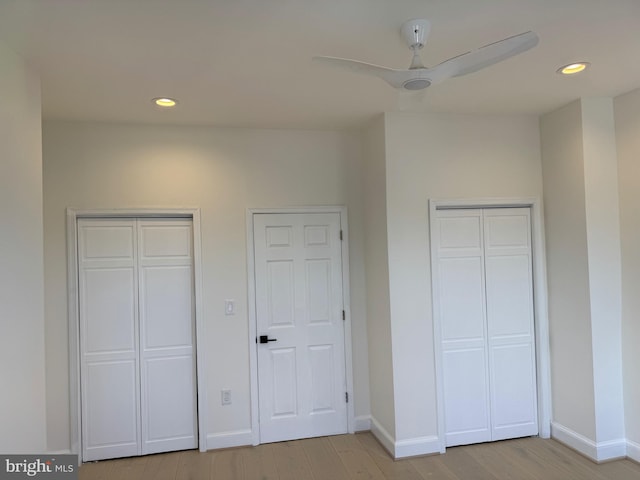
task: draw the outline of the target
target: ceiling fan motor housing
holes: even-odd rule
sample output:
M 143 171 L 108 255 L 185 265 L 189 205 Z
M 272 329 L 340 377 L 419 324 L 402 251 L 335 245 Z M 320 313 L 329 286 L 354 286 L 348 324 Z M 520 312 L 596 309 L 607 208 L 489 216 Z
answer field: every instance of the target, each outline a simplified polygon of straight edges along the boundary
M 404 22 L 401 28 L 401 33 L 402 37 L 411 49 L 421 49 L 425 43 L 430 31 L 430 23 L 424 19 L 414 19 Z

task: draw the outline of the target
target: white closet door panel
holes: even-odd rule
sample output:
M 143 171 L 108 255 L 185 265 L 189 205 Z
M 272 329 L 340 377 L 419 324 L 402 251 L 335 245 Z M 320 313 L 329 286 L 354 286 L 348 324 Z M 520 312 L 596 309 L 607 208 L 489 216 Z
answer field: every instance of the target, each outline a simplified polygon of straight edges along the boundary
M 165 267 L 155 266 L 141 268 L 140 297 L 141 319 L 143 347 L 145 351 L 152 349 L 162 349 L 185 346 L 192 348 L 194 334 L 192 321 L 193 315 L 193 298 L 192 283 L 193 273 L 190 265 Z
M 194 367 L 192 355 L 170 357 L 168 356 L 149 359 L 145 360 L 144 368 L 145 372 L 144 376 L 145 382 L 143 386 L 145 404 L 143 432 L 146 432 L 143 453 L 154 453 L 174 450 L 195 448 L 194 441 L 197 429 L 196 418 L 197 413 L 193 393 L 195 389 Z
M 81 220 L 79 226 L 81 233 L 79 240 L 79 252 L 81 262 L 105 260 L 111 262 L 118 259 L 130 261 L 134 258 L 135 240 L 133 233 L 133 225 L 132 221 L 126 220 L 125 221 L 104 219 L 106 220 Z
M 485 303 L 484 280 L 482 257 L 465 257 L 457 258 L 449 257 L 439 260 L 439 270 L 440 312 L 442 324 L 442 340 L 446 343 L 453 341 L 476 340 L 485 341 Z
M 481 252 L 482 248 L 481 210 L 446 210 L 444 211 L 438 211 L 439 222 L 438 227 L 439 252 L 440 256 L 452 255 L 454 256 L 467 255 L 471 254 L 476 255 Z
M 136 242 L 135 220 L 100 219 L 96 220 L 79 220 L 78 225 L 78 238 L 79 298 L 81 351 L 81 420 L 83 440 L 83 461 L 135 455 L 139 454 L 139 368 L 137 352 L 138 335 L 136 251 L 134 247 Z
M 137 323 L 136 318 L 135 272 L 133 267 L 115 268 L 106 268 L 85 268 L 80 276 L 80 290 L 82 294 L 82 310 L 81 314 L 85 320 L 83 330 L 84 354 L 88 355 L 97 353 L 135 352 L 137 339 L 136 330 Z
M 489 336 L 494 339 L 509 336 L 525 336 L 530 337 L 533 333 L 533 321 L 531 275 L 531 260 L 530 255 L 519 255 L 491 256 L 486 258 L 486 274 L 487 306 L 488 318 L 492 319 L 489 325 Z
M 83 461 L 89 461 L 99 459 L 138 455 L 138 404 L 131 400 L 137 398 L 137 385 L 138 381 L 136 361 L 132 360 L 93 362 L 85 362 L 86 372 L 83 393 L 83 422 L 86 422 Z
M 140 231 L 141 235 L 141 246 L 140 257 L 143 261 L 151 259 L 182 259 L 189 262 L 192 257 L 192 245 L 193 247 L 191 220 L 170 220 L 142 220 Z
M 489 440 L 491 435 L 489 393 L 487 366 L 485 294 L 482 231 L 482 218 L 480 210 L 447 210 L 438 212 L 436 237 L 438 241 L 437 277 L 439 297 L 437 303 L 439 309 L 445 409 L 445 440 L 447 447 Z
M 535 360 L 532 348 L 530 343 L 522 344 L 505 345 L 492 348 L 491 390 L 493 414 L 493 440 L 498 440 L 538 434 L 535 374 L 534 365 Z
M 192 227 L 191 220 L 166 219 L 139 219 L 138 224 L 139 284 L 141 380 L 141 402 L 142 454 L 193 448 L 197 448 L 197 420 L 195 364 L 195 324 L 193 286 Z
M 491 398 L 493 425 L 493 439 L 498 440 L 538 434 L 537 417 L 534 320 L 533 311 L 532 260 L 530 237 L 530 211 L 526 208 L 485 210 L 486 275 L 489 351 L 489 368 L 491 376 Z
M 488 209 L 484 211 L 484 229 L 486 252 L 487 256 L 495 253 L 502 255 L 513 250 L 517 252 L 530 252 L 530 212 L 528 208 L 507 208 L 503 209 Z
M 197 447 L 197 425 L 194 341 L 192 297 L 192 270 L 191 265 L 162 267 L 156 265 L 149 267 L 141 267 L 140 298 L 142 377 L 142 420 L 143 454 L 193 448 Z
M 260 418 L 260 439 L 262 443 L 346 432 L 347 413 L 345 395 L 344 327 L 342 317 L 342 273 L 339 214 L 254 214 L 254 235 L 257 329 L 258 335 L 267 335 L 276 341 L 257 345 Z
M 450 446 L 487 441 L 491 439 L 491 432 L 489 402 L 488 382 L 486 368 L 485 347 L 447 351 L 443 353 L 444 393 L 446 401 L 445 417 L 446 435 L 446 444 Z

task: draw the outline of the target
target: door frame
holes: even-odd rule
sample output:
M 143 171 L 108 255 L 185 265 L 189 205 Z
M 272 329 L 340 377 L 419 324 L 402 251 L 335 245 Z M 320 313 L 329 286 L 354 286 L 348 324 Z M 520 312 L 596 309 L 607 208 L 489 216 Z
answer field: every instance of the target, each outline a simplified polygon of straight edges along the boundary
M 77 256 L 78 252 L 77 225 L 78 219 L 91 218 L 179 218 L 192 220 L 193 237 L 195 333 L 196 341 L 196 372 L 198 431 L 198 447 L 201 452 L 207 451 L 206 435 L 207 415 L 205 372 L 205 334 L 202 298 L 201 235 L 201 217 L 199 208 L 134 208 L 112 209 L 84 209 L 66 208 L 67 245 L 67 280 L 68 302 L 69 358 L 70 420 L 71 454 L 78 454 L 78 464 L 82 464 L 82 447 L 81 414 L 80 357 L 78 267 Z
M 542 216 L 542 201 L 535 197 L 519 197 L 513 198 L 429 199 L 430 254 L 432 310 L 434 334 L 434 345 L 436 376 L 438 437 L 440 442 L 440 452 L 445 453 L 446 448 L 444 404 L 444 378 L 441 342 L 441 321 L 439 313 L 439 293 L 436 279 L 438 278 L 437 257 L 435 233 L 436 211 L 446 209 L 472 209 L 495 208 L 530 208 L 531 219 L 532 264 L 534 303 L 534 324 L 536 355 L 536 376 L 539 437 L 544 438 L 551 438 L 551 386 L 548 309 L 544 226 Z
M 344 329 L 345 369 L 346 387 L 349 397 L 347 405 L 347 433 L 354 433 L 354 408 L 352 350 L 349 269 L 348 227 L 346 206 L 310 206 L 304 207 L 270 208 L 251 208 L 247 210 L 246 218 L 247 226 L 247 262 L 249 334 L 248 338 L 250 362 L 250 397 L 252 446 L 260 445 L 259 408 L 258 367 L 256 338 L 257 333 L 256 295 L 255 288 L 255 262 L 253 216 L 257 214 L 298 214 L 321 213 L 340 213 L 340 226 L 342 233 L 341 251 L 342 257 L 342 280 L 343 302 L 345 314 Z

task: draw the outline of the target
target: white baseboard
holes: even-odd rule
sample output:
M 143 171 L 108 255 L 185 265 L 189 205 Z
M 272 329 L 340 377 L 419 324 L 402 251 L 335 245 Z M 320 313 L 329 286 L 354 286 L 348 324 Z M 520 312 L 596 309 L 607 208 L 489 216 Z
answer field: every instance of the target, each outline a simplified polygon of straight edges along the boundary
M 58 455 L 70 455 L 72 454 L 77 456 L 77 466 L 83 465 L 82 464 L 82 460 L 81 455 L 82 454 L 73 452 L 71 449 L 65 449 L 61 450 L 49 450 L 47 451 L 47 455 L 52 456 L 52 457 Z
M 360 416 L 356 416 L 354 420 L 354 431 L 356 432 L 367 431 L 371 430 L 371 415 L 362 415 Z
M 252 431 L 249 429 L 244 430 L 240 430 L 216 433 L 212 434 L 207 434 L 207 450 L 235 447 L 242 446 L 252 445 L 253 439 Z
M 395 441 L 389 432 L 373 417 L 371 417 L 371 431 L 373 434 L 388 452 L 396 459 L 429 454 L 440 453 L 440 442 L 437 436 L 427 436 Z
M 640 463 L 640 444 L 627 440 L 627 446 L 626 444 L 627 450 L 627 454 L 628 458 Z
M 551 427 L 551 437 L 581 453 L 594 461 L 599 462 L 610 460 L 618 458 L 623 458 L 627 456 L 627 441 L 622 439 L 597 443 L 590 439 L 556 422 L 552 422 Z
M 440 453 L 440 442 L 437 436 L 425 436 L 404 440 L 396 441 L 396 446 L 395 459 L 422 455 Z
M 387 451 L 395 458 L 395 442 L 393 438 L 389 433 L 372 415 L 370 419 L 371 423 L 371 432 Z
M 597 461 L 599 462 L 617 459 L 627 458 L 627 443 L 626 439 L 620 439 L 616 440 L 604 442 L 600 442 L 596 444 L 597 450 Z
M 73 452 L 69 449 L 65 449 L 63 450 L 49 451 L 48 450 L 47 455 L 62 455 L 73 454 Z

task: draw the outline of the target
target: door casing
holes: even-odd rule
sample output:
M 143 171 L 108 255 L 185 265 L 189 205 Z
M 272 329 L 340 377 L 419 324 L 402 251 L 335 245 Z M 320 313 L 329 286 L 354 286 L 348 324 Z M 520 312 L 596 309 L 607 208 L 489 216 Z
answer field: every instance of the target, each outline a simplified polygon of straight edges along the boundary
M 431 272 L 432 280 L 437 275 L 436 261 L 437 257 L 435 235 L 436 210 L 443 209 L 527 207 L 531 212 L 531 233 L 533 264 L 534 320 L 536 355 L 538 418 L 539 437 L 550 438 L 551 432 L 551 392 L 549 335 L 544 228 L 542 218 L 542 203 L 538 198 L 525 197 L 521 198 L 481 198 L 459 199 L 429 199 L 430 252 L 431 256 Z M 441 330 L 438 305 L 437 281 L 433 280 L 431 287 L 436 375 L 438 436 L 440 443 L 440 452 L 445 453 L 446 448 L 444 410 L 444 387 L 441 342 Z
M 78 464 L 82 463 L 82 449 L 80 381 L 80 353 L 78 297 L 78 271 L 77 256 L 78 252 L 77 235 L 77 219 L 83 218 L 192 218 L 193 238 L 196 347 L 196 375 L 198 419 L 198 444 L 200 452 L 205 452 L 207 448 L 206 433 L 207 415 L 206 389 L 204 372 L 205 364 L 205 345 L 202 300 L 201 233 L 200 208 L 130 209 L 100 209 L 84 210 L 68 208 L 66 212 L 67 224 L 67 279 L 68 301 L 69 359 L 70 421 L 71 453 L 78 455 Z
M 348 232 L 347 211 L 345 206 L 315 206 L 313 207 L 263 208 L 247 209 L 247 258 L 249 333 L 250 372 L 251 422 L 252 442 L 254 446 L 260 443 L 258 388 L 258 364 L 256 348 L 257 322 L 256 308 L 255 275 L 254 237 L 253 218 L 254 214 L 333 213 L 340 213 L 340 227 L 342 231 L 342 276 L 344 307 L 345 313 L 344 329 L 346 382 L 349 399 L 347 406 L 347 430 L 350 434 L 355 432 L 354 421 L 354 405 L 353 382 L 352 351 L 351 320 L 349 280 Z

